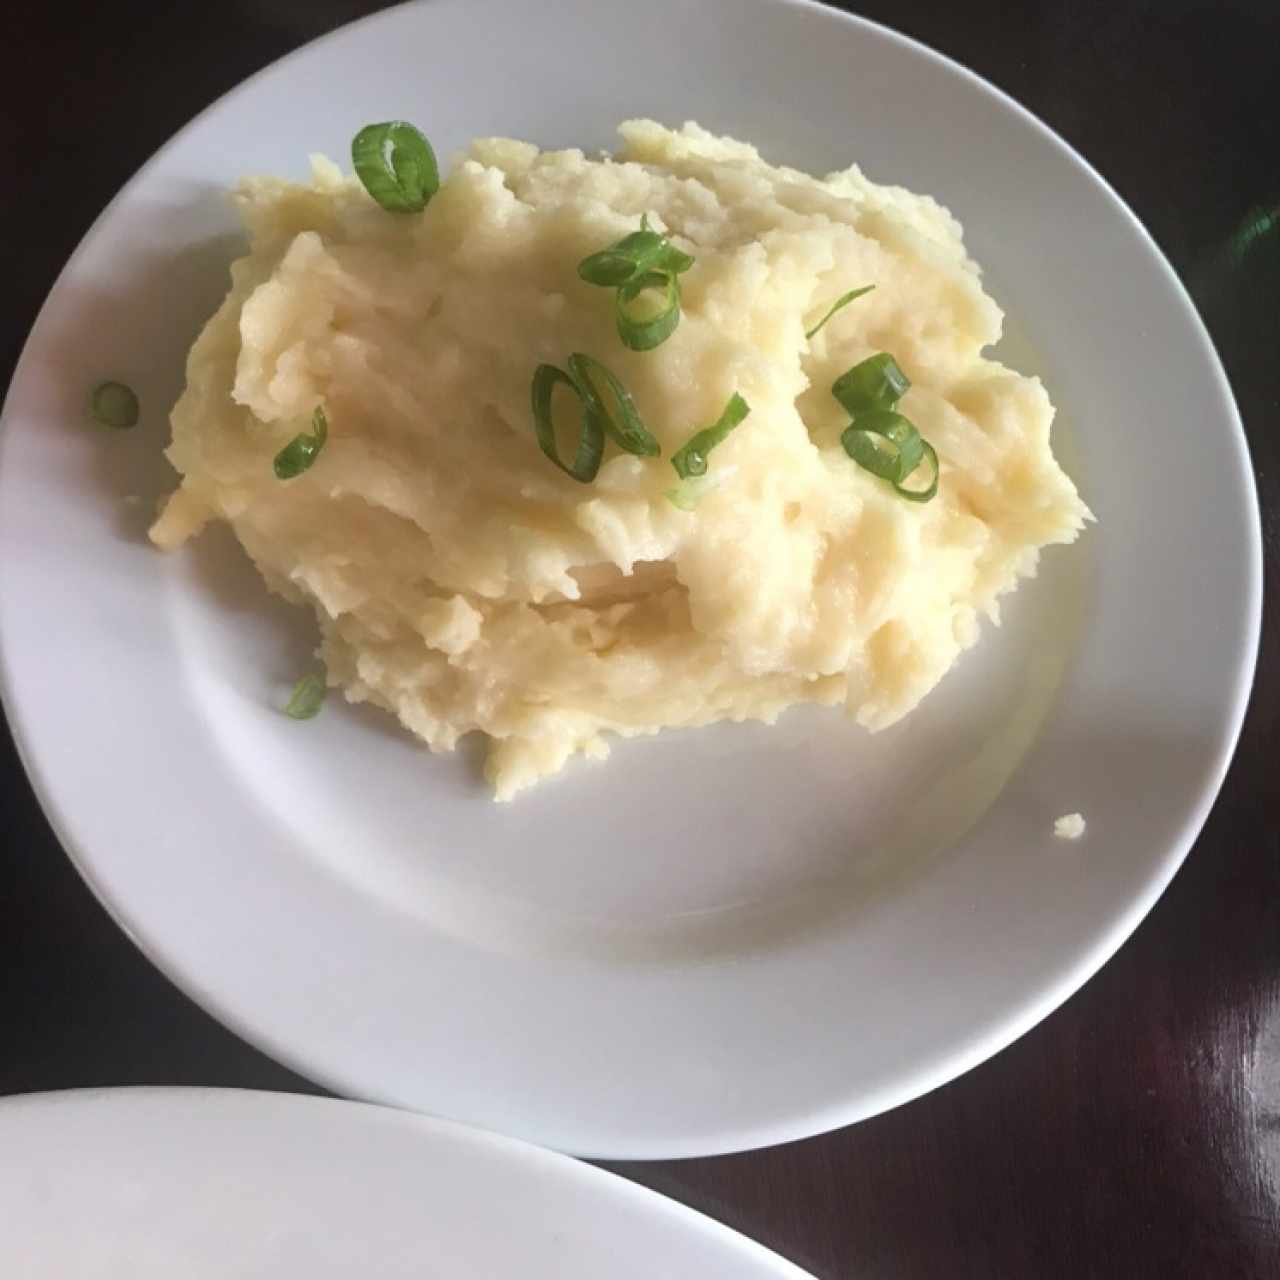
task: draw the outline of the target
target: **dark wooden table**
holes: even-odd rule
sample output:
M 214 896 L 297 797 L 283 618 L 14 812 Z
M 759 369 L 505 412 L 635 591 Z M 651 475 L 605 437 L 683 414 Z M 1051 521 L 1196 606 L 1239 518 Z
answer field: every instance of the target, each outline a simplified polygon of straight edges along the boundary
M 778 1149 L 726 1158 L 621 1166 L 619 1171 L 722 1219 L 825 1277 L 1280 1277 L 1280 635 L 1274 609 L 1267 613 L 1257 686 L 1237 757 L 1206 829 L 1169 892 L 1114 960 L 1061 1010 L 992 1061 L 919 1101 L 850 1129 Z M 1280 546 L 1280 27 L 1277 0 L 1027 0 L 868 0 L 858 9 L 954 56 L 1020 99 L 1092 161 L 1145 221 L 1191 289 L 1220 349 L 1245 418 L 1261 489 L 1273 599 Z M 232 0 L 212 5 L 101 2 L 12 7 L 0 23 L 7 72 L 0 82 L 0 151 L 9 170 L 0 221 L 5 297 L 0 313 L 0 362 L 11 371 L 39 303 L 76 242 L 114 191 L 177 127 L 244 76 L 319 33 L 378 6 L 361 0 Z M 41 814 L 6 735 L 0 746 L 0 1093 L 133 1083 L 184 1083 L 317 1091 L 222 1029 L 169 984 L 109 921 L 65 859 Z M 1249 221 L 1265 231 L 1234 257 L 1223 246 Z

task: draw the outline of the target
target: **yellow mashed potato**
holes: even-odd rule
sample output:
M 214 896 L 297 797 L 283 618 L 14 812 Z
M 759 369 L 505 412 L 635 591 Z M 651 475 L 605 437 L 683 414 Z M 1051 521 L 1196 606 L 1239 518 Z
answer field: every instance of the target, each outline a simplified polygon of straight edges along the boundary
M 764 163 L 753 147 L 687 125 L 679 132 L 633 120 L 617 156 L 596 159 L 503 139 L 476 141 L 421 215 L 391 215 L 327 161 L 315 159 L 311 185 L 249 179 L 237 194 L 253 250 L 232 268 L 233 289 L 192 349 L 168 455 L 183 479 L 151 531 L 160 547 L 175 548 L 210 519 L 227 520 L 273 590 L 315 609 L 329 683 L 393 713 L 436 752 L 476 729 L 489 737 L 487 772 L 500 800 L 559 770 L 573 754 L 606 755 L 608 737 L 748 718 L 770 721 L 796 702 L 840 705 L 874 731 L 909 713 L 978 636 L 978 618 L 1035 566 L 1041 546 L 1073 541 L 1089 513 L 1049 449 L 1053 409 L 1042 385 L 982 356 L 1001 333 L 1002 311 L 985 293 L 954 218 L 930 198 L 871 183 L 855 168 L 820 179 Z M 569 352 L 591 353 L 619 376 L 663 450 L 659 459 L 608 451 L 594 484 L 577 484 L 540 453 L 531 424 L 530 381 L 539 362 L 563 366 Z M 849 418 L 829 392 L 840 373 L 875 352 L 890 351 L 913 382 L 900 407 L 938 451 L 941 487 L 930 503 L 911 503 L 849 459 L 838 439 Z M 614 331 L 613 292 L 580 281 L 577 263 L 637 228 L 642 214 L 697 261 L 681 278 L 684 316 L 672 337 L 649 353 L 625 350 Z M 698 428 L 715 421 L 734 391 L 752 413 L 708 458 L 712 489 L 689 512 L 664 496 L 676 479 L 668 458 Z M 330 438 L 311 469 L 284 483 L 273 474 L 273 455 L 308 426 L 316 405 L 326 409 Z M 868 283 L 877 288 L 839 312 L 812 340 L 804 336 L 839 295 Z

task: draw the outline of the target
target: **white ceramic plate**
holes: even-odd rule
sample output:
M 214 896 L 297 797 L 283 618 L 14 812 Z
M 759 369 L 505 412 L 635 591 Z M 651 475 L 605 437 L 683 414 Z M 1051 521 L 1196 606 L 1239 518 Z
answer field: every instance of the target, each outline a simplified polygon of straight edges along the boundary
M 1260 604 L 1260 535 L 1246 448 L 1223 372 L 1185 294 L 1143 229 L 1093 171 L 1022 109 L 959 67 L 888 31 L 809 4 L 647 0 L 642 21 L 620 0 L 435 0 L 368 19 L 299 51 L 219 101 L 146 165 L 96 224 L 54 289 L 19 367 L 0 440 L 0 635 L 6 700 L 32 780 L 62 840 L 97 893 L 149 955 L 213 1013 L 277 1057 L 342 1092 L 434 1112 L 577 1152 L 638 1158 L 716 1152 L 777 1142 L 847 1123 L 919 1095 L 994 1053 L 1056 1006 L 1110 955 L 1163 890 L 1207 814 L 1237 735 L 1254 661 Z M 872 177 L 934 193 L 956 212 L 1012 321 L 1005 357 L 1045 376 L 1061 409 L 1058 443 L 1099 520 L 1075 548 L 1054 550 L 982 643 L 907 722 L 873 739 L 829 711 L 793 712 L 779 727 L 728 726 L 622 744 L 606 766 L 584 765 L 508 807 L 490 804 L 471 757 L 431 758 L 379 714 L 331 705 L 307 726 L 284 719 L 272 706 L 309 659 L 312 624 L 268 596 L 226 535 L 166 560 L 144 542 L 148 509 L 173 480 L 159 454 L 187 346 L 220 297 L 238 234 L 221 194 L 243 171 L 304 173 L 310 150 L 341 157 L 359 124 L 400 114 L 421 123 L 446 157 L 473 135 L 507 132 L 545 144 L 608 145 L 616 121 L 639 114 L 701 123 L 757 142 L 769 157 L 821 172 L 858 159 Z M 146 422 L 130 435 L 93 429 L 82 411 L 86 390 L 107 375 L 139 388 Z M 1053 818 L 1078 809 L 1090 824 L 1078 845 L 1053 840 Z
M 805 1272 L 711 1219 L 608 1173 L 523 1143 L 426 1117 L 341 1101 L 226 1090 L 144 1088 L 30 1095 L 0 1102 L 0 1275 L 17 1280 L 348 1280 L 654 1280 L 655 1276 L 739 1280 L 804 1280 Z

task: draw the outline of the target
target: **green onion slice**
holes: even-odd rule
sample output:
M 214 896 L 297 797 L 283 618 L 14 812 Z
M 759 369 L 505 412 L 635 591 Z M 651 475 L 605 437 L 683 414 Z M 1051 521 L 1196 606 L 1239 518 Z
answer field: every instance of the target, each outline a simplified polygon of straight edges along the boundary
M 672 465 L 682 480 L 705 474 L 707 469 L 707 454 L 727 437 L 749 414 L 750 408 L 741 395 L 735 392 L 730 398 L 716 423 L 695 433 L 671 458 Z
M 645 427 L 629 393 L 616 376 L 595 358 L 576 352 L 567 361 L 569 375 L 583 400 L 589 415 L 596 419 L 603 430 L 625 451 L 641 456 L 658 456 L 661 451 L 659 442 Z M 595 382 L 594 377 L 602 379 L 617 405 L 618 419 L 611 414 Z
M 289 700 L 284 709 L 284 713 L 293 719 L 304 720 L 314 718 L 318 713 L 326 697 L 326 686 L 322 676 L 315 674 L 308 674 L 299 680 L 293 689 Z
M 614 245 L 587 257 L 578 265 L 578 274 L 585 281 L 596 286 L 613 287 L 624 284 L 644 268 L 654 265 L 660 255 L 664 239 L 659 233 L 643 230 L 628 235 Z
M 594 479 L 600 467 L 606 434 L 627 452 L 643 456 L 657 456 L 661 452 L 659 441 L 646 429 L 629 393 L 617 377 L 599 361 L 581 353 L 574 353 L 567 359 L 568 372 L 547 364 L 539 365 L 535 371 L 530 393 L 537 441 L 544 454 L 567 474 L 584 484 Z M 572 465 L 565 464 L 560 457 L 551 416 L 551 402 L 555 387 L 562 384 L 572 390 L 582 402 L 583 414 L 577 451 Z M 616 406 L 616 416 L 610 409 L 596 379 L 603 383 Z
M 938 462 L 936 453 L 909 420 L 893 411 L 877 410 L 860 415 L 842 434 L 841 442 L 847 454 L 860 466 L 877 476 L 890 482 L 898 493 L 912 501 L 926 502 L 936 495 L 938 484 Z M 905 488 L 904 483 L 926 457 L 930 461 L 932 476 L 929 486 L 924 489 Z
M 887 409 L 860 414 L 841 437 L 847 452 L 866 469 L 885 479 L 901 481 L 913 471 L 923 456 L 923 441 L 914 425 L 902 415 Z
M 674 332 L 680 320 L 680 294 L 677 274 L 665 271 L 650 271 L 630 279 L 617 290 L 615 307 L 616 325 L 620 339 L 630 349 L 643 352 L 656 348 Z M 638 314 L 632 305 L 640 295 L 654 288 L 663 288 L 665 292 L 663 304 L 660 310 L 646 317 Z
M 649 271 L 656 270 L 678 275 L 693 265 L 694 259 L 676 248 L 664 235 L 649 229 L 646 214 L 640 230 L 629 234 L 611 246 L 587 257 L 579 264 L 578 273 L 585 282 L 604 287 L 620 286 Z
M 601 424 L 584 400 L 578 444 L 572 464 L 566 464 L 559 455 L 551 413 L 552 395 L 557 384 L 564 384 L 581 399 L 583 395 L 574 379 L 556 366 L 542 364 L 534 372 L 531 393 L 532 409 L 537 440 L 544 454 L 558 467 L 580 483 L 589 483 L 594 479 L 600 467 L 604 449 L 604 432 Z
M 326 443 L 328 432 L 327 418 L 322 407 L 317 406 L 312 416 L 312 434 L 298 434 L 275 455 L 273 466 L 277 478 L 282 481 L 294 478 L 310 468 Z
M 853 418 L 870 410 L 891 410 L 912 384 L 889 352 L 881 352 L 866 359 L 846 371 L 832 386 L 832 393 Z
M 900 495 L 912 501 L 922 503 L 927 502 L 935 496 L 938 490 L 939 474 L 939 464 L 936 452 L 928 442 L 921 440 L 924 458 L 928 460 L 932 475 L 929 485 L 924 489 L 907 488 L 900 481 L 895 484 L 895 488 Z
M 875 288 L 874 284 L 847 292 L 837 299 L 816 325 L 805 333 L 806 340 L 814 337 L 828 322 L 838 312 L 854 300 L 870 292 Z
M 134 391 L 126 385 L 118 382 L 110 381 L 101 384 L 93 390 L 90 401 L 90 409 L 93 417 L 101 424 L 116 429 L 126 429 L 135 426 L 139 419 L 139 401 Z
M 436 157 L 426 137 L 413 125 L 403 121 L 390 121 L 366 126 L 353 138 L 351 150 L 354 169 L 368 192 L 379 205 L 390 212 L 411 213 L 422 211 L 440 186 Z

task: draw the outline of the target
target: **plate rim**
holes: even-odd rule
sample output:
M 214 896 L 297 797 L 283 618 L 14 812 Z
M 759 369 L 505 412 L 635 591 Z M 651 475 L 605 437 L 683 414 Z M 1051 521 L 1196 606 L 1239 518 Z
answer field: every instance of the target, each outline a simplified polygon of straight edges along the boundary
M 250 1122 L 262 1112 L 343 1112 L 365 1128 L 372 1119 L 414 1136 L 414 1145 L 425 1153 L 440 1141 L 458 1141 L 475 1152 L 492 1153 L 509 1166 L 527 1169 L 532 1180 L 549 1177 L 592 1204 L 602 1198 L 629 1202 L 640 1207 L 648 1223 L 664 1218 L 687 1227 L 718 1245 L 741 1261 L 752 1259 L 782 1280 L 813 1280 L 813 1276 L 797 1263 L 706 1212 L 616 1172 L 517 1137 L 440 1116 L 360 1100 L 276 1090 L 220 1086 L 139 1084 L 43 1090 L 0 1096 L 0 1136 L 12 1116 L 29 1116 L 43 1110 L 136 1111 L 135 1120 L 144 1123 L 153 1105 L 179 1104 L 183 1114 L 227 1105 Z M 162 1132 L 161 1141 L 178 1145 L 178 1139 Z M 0 1170 L 7 1163 L 0 1153 Z

